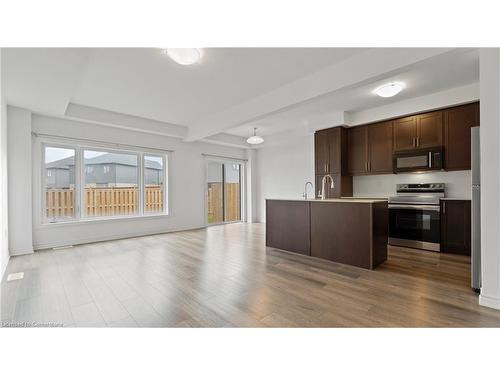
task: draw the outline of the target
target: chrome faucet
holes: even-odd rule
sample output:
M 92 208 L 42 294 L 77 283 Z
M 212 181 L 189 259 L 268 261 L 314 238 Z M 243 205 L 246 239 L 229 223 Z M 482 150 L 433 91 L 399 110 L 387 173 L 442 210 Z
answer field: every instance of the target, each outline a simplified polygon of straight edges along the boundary
M 313 194 L 314 192 L 314 187 L 312 183 L 312 182 L 307 181 L 309 182 L 306 182 L 305 184 L 304 191 L 302 196 L 306 201 L 307 199 L 307 186 L 310 185 L 311 185 L 312 190 L 313 188 Z
M 322 179 L 322 183 L 321 194 L 319 195 L 322 201 L 323 200 L 326 198 L 325 195 L 325 184 L 328 177 L 331 181 L 331 189 L 334 189 L 334 181 L 331 175 L 327 174 Z

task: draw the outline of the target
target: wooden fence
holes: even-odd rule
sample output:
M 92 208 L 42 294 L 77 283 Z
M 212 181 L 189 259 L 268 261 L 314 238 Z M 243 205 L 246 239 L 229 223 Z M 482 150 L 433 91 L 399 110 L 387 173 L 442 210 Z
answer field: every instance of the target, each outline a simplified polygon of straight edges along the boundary
M 84 200 L 85 216 L 109 216 L 133 214 L 138 212 L 138 188 L 128 187 L 93 187 L 84 189 Z M 74 189 L 55 189 L 49 188 L 46 192 L 46 213 L 47 217 L 70 217 L 74 216 Z M 145 212 L 151 213 L 163 211 L 163 186 L 159 185 L 145 187 Z
M 240 183 L 226 183 L 224 192 L 226 205 L 226 216 L 224 221 L 223 203 L 222 183 L 208 183 L 208 223 L 214 223 L 226 221 L 236 221 L 241 220 L 241 210 L 240 187 Z

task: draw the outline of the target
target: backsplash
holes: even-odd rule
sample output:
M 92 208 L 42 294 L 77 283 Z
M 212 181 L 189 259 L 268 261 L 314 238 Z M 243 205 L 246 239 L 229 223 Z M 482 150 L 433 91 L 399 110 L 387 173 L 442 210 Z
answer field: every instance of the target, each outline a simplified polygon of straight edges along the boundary
M 446 196 L 452 198 L 471 199 L 471 170 L 464 171 L 438 172 L 416 173 L 392 174 L 388 174 L 364 176 L 353 176 L 353 195 L 356 197 L 387 197 L 396 195 L 396 184 L 401 183 L 421 183 L 444 182 L 446 185 Z

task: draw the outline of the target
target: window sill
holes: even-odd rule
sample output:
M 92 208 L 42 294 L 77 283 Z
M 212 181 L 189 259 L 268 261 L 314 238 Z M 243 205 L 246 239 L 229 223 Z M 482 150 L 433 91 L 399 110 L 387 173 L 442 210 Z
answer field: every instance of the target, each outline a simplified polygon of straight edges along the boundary
M 83 218 L 79 220 L 71 220 L 55 222 L 44 222 L 39 224 L 39 228 L 55 227 L 64 226 L 72 226 L 76 225 L 97 223 L 112 222 L 137 221 L 135 220 L 146 220 L 162 218 L 170 218 L 174 216 L 171 214 L 162 213 L 164 214 L 152 214 L 140 216 L 107 217 L 97 218 Z

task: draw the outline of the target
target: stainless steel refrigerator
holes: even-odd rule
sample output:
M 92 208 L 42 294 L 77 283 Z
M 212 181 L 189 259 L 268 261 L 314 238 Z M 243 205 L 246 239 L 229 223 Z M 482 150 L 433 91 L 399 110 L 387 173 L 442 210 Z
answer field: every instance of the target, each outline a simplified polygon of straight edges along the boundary
M 471 260 L 471 286 L 475 291 L 479 292 L 481 287 L 481 237 L 480 214 L 480 147 L 480 127 L 471 127 L 471 190 L 472 199 L 471 206 L 472 216 L 471 225 L 472 241 Z

